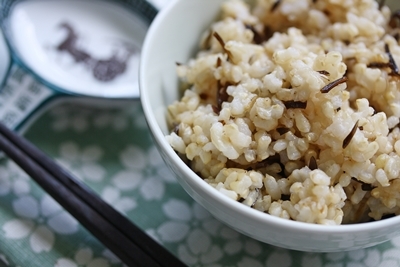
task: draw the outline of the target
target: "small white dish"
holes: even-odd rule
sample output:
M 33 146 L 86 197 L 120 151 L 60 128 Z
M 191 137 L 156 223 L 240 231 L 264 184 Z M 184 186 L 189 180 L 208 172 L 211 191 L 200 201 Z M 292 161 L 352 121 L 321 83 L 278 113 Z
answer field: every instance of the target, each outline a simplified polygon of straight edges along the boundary
M 141 47 L 148 28 L 157 11 L 147 0 L 118 1 L 98 0 L 61 0 L 57 1 L 45 0 L 26 1 L 22 0 L 3 0 L 0 18 L 0 54 L 4 56 L 0 69 L 0 79 L 3 92 L 0 101 L 0 120 L 13 130 L 21 128 L 31 114 L 55 98 L 69 96 L 106 99 L 117 101 L 125 99 L 135 99 L 139 98 L 138 73 Z

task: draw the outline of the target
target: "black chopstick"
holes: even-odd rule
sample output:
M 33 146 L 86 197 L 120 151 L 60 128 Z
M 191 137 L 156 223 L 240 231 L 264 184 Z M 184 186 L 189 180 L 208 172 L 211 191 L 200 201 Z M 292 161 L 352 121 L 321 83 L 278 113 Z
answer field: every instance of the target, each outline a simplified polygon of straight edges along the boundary
M 96 237 L 128 266 L 186 266 L 172 254 L 146 234 L 129 220 L 104 201 L 95 193 L 84 184 L 75 178 L 27 140 L 7 128 L 4 124 L 0 123 L 0 148 L 9 158 L 13 160 L 45 190 L 50 195 L 85 227 L 89 231 Z

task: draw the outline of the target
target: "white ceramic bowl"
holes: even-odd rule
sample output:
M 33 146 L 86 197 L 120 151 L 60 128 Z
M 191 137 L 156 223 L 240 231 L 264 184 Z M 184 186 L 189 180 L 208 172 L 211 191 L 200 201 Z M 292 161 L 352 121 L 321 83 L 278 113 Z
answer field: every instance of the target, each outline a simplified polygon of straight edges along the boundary
M 176 62 L 186 62 L 197 50 L 200 35 L 212 22 L 218 16 L 220 4 L 225 0 L 175 0 L 159 13 L 150 27 L 143 46 L 140 70 L 140 87 L 141 99 L 147 121 L 156 143 L 162 156 L 167 164 L 175 173 L 180 183 L 188 193 L 193 198 L 221 221 L 242 233 L 263 242 L 290 249 L 305 251 L 324 252 L 331 252 L 355 249 L 376 245 L 396 236 L 400 235 L 400 216 L 375 222 L 349 225 L 331 226 L 317 225 L 291 221 L 272 216 L 250 208 L 223 195 L 206 183 L 191 170 L 179 157 L 164 138 L 169 132 L 166 121 L 167 106 L 179 97 L 178 92 L 178 79 L 176 73 Z

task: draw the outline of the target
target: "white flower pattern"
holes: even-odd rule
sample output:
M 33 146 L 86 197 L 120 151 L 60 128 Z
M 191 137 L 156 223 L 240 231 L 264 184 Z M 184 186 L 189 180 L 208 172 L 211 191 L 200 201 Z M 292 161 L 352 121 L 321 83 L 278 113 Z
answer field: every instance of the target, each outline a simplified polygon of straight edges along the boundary
M 60 156 L 57 160 L 59 164 L 72 173 L 76 178 L 93 182 L 101 182 L 105 178 L 106 174 L 106 169 L 97 162 L 102 158 L 103 152 L 101 148 L 97 146 L 88 146 L 81 150 L 76 143 L 72 142 L 65 142 L 60 147 Z
M 68 258 L 62 258 L 58 259 L 54 267 L 109 267 L 110 265 L 109 261 L 106 259 L 102 257 L 94 257 L 94 253 L 92 249 L 90 248 L 82 248 L 76 252 L 73 258 L 74 259 Z
M 178 248 L 178 256 L 186 263 L 192 266 L 201 266 L 204 264 L 212 264 L 218 262 L 223 256 L 223 249 L 218 245 L 213 244 L 211 236 L 215 236 L 222 224 L 216 220 L 206 211 L 195 202 L 192 209 L 187 203 L 177 199 L 171 199 L 163 205 L 163 211 L 170 220 L 160 225 L 156 232 L 157 235 L 162 242 L 175 242 L 179 243 Z
M 109 112 L 100 112 L 94 120 L 94 126 L 102 129 L 107 128 L 111 126 L 114 130 L 118 131 L 122 131 L 126 129 L 128 127 L 129 123 L 129 117 L 125 114 L 118 114 L 118 116 Z
M 6 196 L 11 192 L 16 195 L 20 196 L 21 195 L 28 194 L 30 191 L 29 177 L 27 175 L 18 165 L 11 161 L 7 161 L 4 165 L 0 165 L 0 196 Z
M 345 262 L 350 266 L 355 267 L 360 266 L 367 267 L 380 266 L 380 264 L 385 264 L 382 266 L 385 266 L 386 259 L 388 255 L 382 255 L 380 251 L 377 248 L 373 247 L 371 248 L 361 249 L 347 252 L 327 253 L 325 255 L 327 262 L 325 266 L 328 267 L 334 267 L 340 265 Z M 318 254 L 313 254 L 315 258 Z M 397 266 L 396 264 L 392 266 Z M 400 261 L 397 263 L 400 264 Z M 322 261 L 321 264 L 322 267 Z
M 149 201 L 152 200 L 158 200 L 164 197 L 165 189 L 165 183 L 175 183 L 176 179 L 165 165 L 155 147 L 151 147 L 147 152 L 136 146 L 128 146 L 120 155 L 120 160 L 124 167 L 124 169 L 115 174 L 111 179 L 113 185 L 121 191 L 131 191 L 138 188 L 140 193 L 143 198 Z
M 111 205 L 117 210 L 124 214 L 132 210 L 137 206 L 137 202 L 133 198 L 129 197 L 121 196 L 121 191 L 115 187 L 107 186 L 102 190 L 101 196 L 105 201 Z
M 16 199 L 13 203 L 13 210 L 18 217 L 5 223 L 1 229 L 5 232 L 5 236 L 10 239 L 21 239 L 29 237 L 29 243 L 31 248 L 35 253 L 48 252 L 52 249 L 55 241 L 55 233 L 63 235 L 69 235 L 78 232 L 78 222 L 68 213 L 63 210 L 52 198 L 46 195 L 39 201 L 31 196 L 23 196 Z
M 191 207 L 186 202 L 176 199 L 172 199 L 163 204 L 163 211 L 169 220 L 163 223 L 156 229 L 148 229 L 147 233 L 161 243 L 176 243 L 178 247 L 177 252 L 178 256 L 185 262 L 191 266 L 219 266 L 218 262 L 226 255 L 233 255 L 242 251 L 252 256 L 256 256 L 260 254 L 262 250 L 260 245 L 257 241 L 251 240 L 242 240 L 243 236 L 219 222 L 208 212 L 198 204 L 194 202 Z M 223 239 L 222 245 L 217 245 L 213 243 L 214 239 Z
M 151 236 L 162 243 L 178 243 L 178 249 L 177 254 L 182 260 L 191 266 L 207 266 L 211 264 L 218 266 L 218 262 L 226 255 L 231 255 L 244 254 L 243 262 L 248 262 L 248 258 L 252 258 L 257 257 L 262 254 L 262 245 L 257 241 L 247 238 L 213 218 L 210 213 L 198 204 L 194 202 L 191 207 L 184 201 L 172 198 L 162 206 L 164 213 L 169 220 L 163 223 L 155 230 L 147 231 Z M 259 261 L 253 259 L 252 262 L 257 262 L 262 265 Z M 215 243 L 214 240 L 219 240 L 219 243 Z
M 57 132 L 61 132 L 68 129 L 72 129 L 77 132 L 84 132 L 88 130 L 89 126 L 89 118 L 93 113 L 88 109 L 80 108 L 78 113 L 73 107 L 72 109 L 70 105 L 60 105 L 62 106 L 57 106 L 50 111 L 53 118 L 52 129 Z
M 146 129 L 147 125 L 145 119 L 141 116 L 132 116 L 132 114 L 136 114 L 142 112 L 139 106 L 135 105 L 127 105 L 127 103 L 122 105 L 119 109 L 113 108 L 97 108 L 96 110 L 85 108 L 82 104 L 80 109 L 72 108 L 73 104 L 58 106 L 53 109 L 50 113 L 54 117 L 54 122 L 52 125 L 53 130 L 59 132 L 71 129 L 79 133 L 87 132 L 91 125 L 99 129 L 111 129 L 118 132 L 124 131 L 128 128 L 131 121 L 138 127 L 142 129 Z

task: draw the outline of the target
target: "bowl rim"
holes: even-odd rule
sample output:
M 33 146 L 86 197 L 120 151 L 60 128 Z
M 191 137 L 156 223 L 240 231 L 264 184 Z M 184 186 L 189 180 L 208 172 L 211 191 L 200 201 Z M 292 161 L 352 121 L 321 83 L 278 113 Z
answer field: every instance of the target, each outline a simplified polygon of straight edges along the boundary
M 222 205 L 238 212 L 250 220 L 254 220 L 260 223 L 281 228 L 285 228 L 307 233 L 334 234 L 342 234 L 351 233 L 351 235 L 389 228 L 400 224 L 400 216 L 374 221 L 361 223 L 334 225 L 323 225 L 290 220 L 271 215 L 246 206 L 224 195 L 208 184 L 188 167 L 177 154 L 169 144 L 156 120 L 155 115 L 152 110 L 149 98 L 151 97 L 146 90 L 146 79 L 147 62 L 148 48 L 155 38 L 159 27 L 163 24 L 164 19 L 168 16 L 170 12 L 176 8 L 180 3 L 189 0 L 171 0 L 171 2 L 159 12 L 150 26 L 143 44 L 139 69 L 139 81 L 140 99 L 146 120 L 154 139 L 158 145 L 158 147 L 185 175 L 184 179 L 190 184 L 201 190 L 202 194 L 207 196 L 210 200 L 217 201 Z

